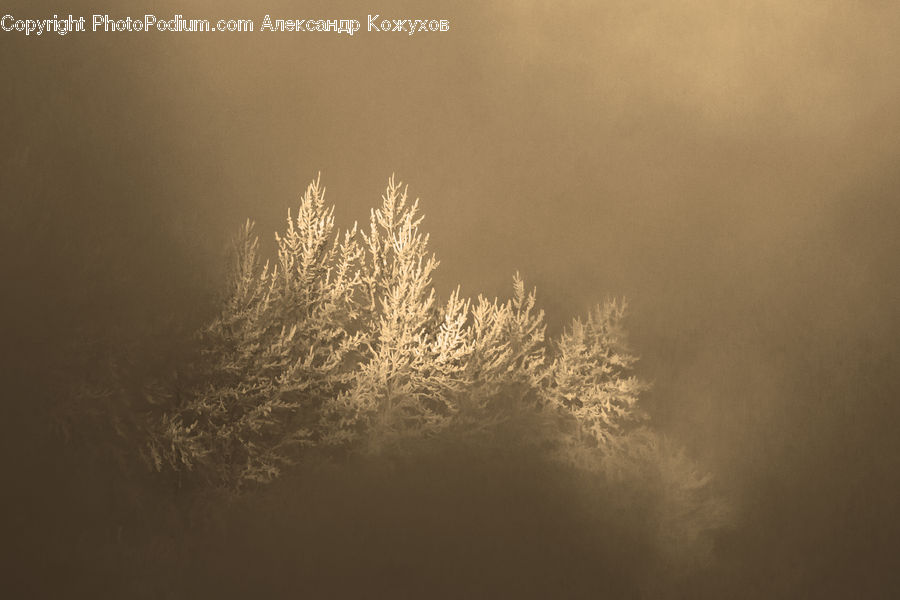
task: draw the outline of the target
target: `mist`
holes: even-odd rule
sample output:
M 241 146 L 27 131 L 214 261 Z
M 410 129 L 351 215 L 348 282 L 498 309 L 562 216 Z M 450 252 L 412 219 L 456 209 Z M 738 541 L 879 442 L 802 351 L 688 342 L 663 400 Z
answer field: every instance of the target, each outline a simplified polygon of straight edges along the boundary
M 711 564 L 665 591 L 647 585 L 640 526 L 622 525 L 623 554 L 584 533 L 582 524 L 596 518 L 612 527 L 601 509 L 561 517 L 563 498 L 590 498 L 586 484 L 566 480 L 536 457 L 501 457 L 469 472 L 459 447 L 443 448 L 382 480 L 377 462 L 311 475 L 320 496 L 305 496 L 302 472 L 274 484 L 276 492 L 228 509 L 236 543 L 221 554 L 209 537 L 194 542 L 220 565 L 173 578 L 196 583 L 203 597 L 203 573 L 228 572 L 245 590 L 284 596 L 296 567 L 314 581 L 340 580 L 345 559 L 369 574 L 358 585 L 308 584 L 313 595 L 351 595 L 394 575 L 371 555 L 401 555 L 415 564 L 409 597 L 453 589 L 499 597 L 586 594 L 733 597 L 889 597 L 898 591 L 895 559 L 900 491 L 897 394 L 900 198 L 900 70 L 900 9 L 890 2 L 624 2 L 544 4 L 528 0 L 515 3 L 306 3 L 301 9 L 280 1 L 255 9 L 233 3 L 151 3 L 131 13 L 191 14 L 222 18 L 358 18 L 367 14 L 450 19 L 451 31 L 437 35 L 356 34 L 147 35 L 94 33 L 33 37 L 1 32 L 0 89 L 4 372 L 5 454 L 11 470 L 8 551 L 22 561 L 20 591 L 34 578 L 64 590 L 80 531 L 109 528 L 92 497 L 108 475 L 86 469 L 42 423 L 43 410 L 106 357 L 136 346 L 143 365 L 177 360 L 181 332 L 203 327 L 222 300 L 229 240 L 248 216 L 256 221 L 266 253 L 306 185 L 320 173 L 340 228 L 367 221 L 387 178 L 394 172 L 420 200 L 432 248 L 441 260 L 434 284 L 444 298 L 459 284 L 464 295 L 508 296 L 513 272 L 535 287 L 552 335 L 607 296 L 628 298 L 630 344 L 641 357 L 637 372 L 654 387 L 641 399 L 653 425 L 707 470 L 735 507 L 734 524 L 717 538 Z M 326 544 L 320 556 L 275 567 L 246 548 L 293 548 L 289 529 Z M 394 534 L 430 493 L 435 511 L 421 513 L 405 547 Z M 56 9 L 30 5 L 6 9 L 23 18 L 46 18 Z M 121 14 L 115 2 L 94 2 L 68 11 Z M 366 495 L 379 518 L 344 518 L 337 505 L 353 515 Z M 499 525 L 512 504 L 521 529 Z M 49 565 L 33 562 L 49 548 L 63 558 Z M 123 589 L 154 576 L 125 573 Z M 92 595 L 104 595 L 102 582 L 81 582 Z M 460 521 L 455 531 L 441 521 L 449 511 Z M 296 506 L 268 505 L 300 493 Z M 510 548 L 544 547 L 511 557 Z M 478 563 L 494 576 L 476 577 Z M 390 532 L 371 523 L 391 521 Z

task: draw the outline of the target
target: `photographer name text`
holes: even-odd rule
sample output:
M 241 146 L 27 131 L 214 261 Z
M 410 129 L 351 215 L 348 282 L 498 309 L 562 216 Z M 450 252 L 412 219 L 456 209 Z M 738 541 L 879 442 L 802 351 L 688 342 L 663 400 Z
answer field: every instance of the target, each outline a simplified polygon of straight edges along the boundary
M 398 19 L 377 14 L 368 14 L 366 20 L 350 19 L 299 19 L 273 18 L 267 13 L 261 20 L 245 19 L 203 19 L 187 18 L 180 14 L 162 17 L 148 13 L 139 17 L 128 16 L 122 17 L 105 14 L 94 14 L 89 17 L 69 15 L 62 17 L 55 14 L 51 18 L 39 19 L 26 19 L 7 14 L 0 18 L 0 30 L 9 33 L 20 33 L 26 36 L 40 36 L 46 34 L 63 35 L 95 32 L 108 33 L 186 32 L 197 33 L 222 32 L 233 33 L 270 32 L 315 32 L 345 34 L 352 36 L 360 31 L 404 33 L 411 36 L 422 33 L 439 33 L 450 31 L 450 22 L 446 19 Z

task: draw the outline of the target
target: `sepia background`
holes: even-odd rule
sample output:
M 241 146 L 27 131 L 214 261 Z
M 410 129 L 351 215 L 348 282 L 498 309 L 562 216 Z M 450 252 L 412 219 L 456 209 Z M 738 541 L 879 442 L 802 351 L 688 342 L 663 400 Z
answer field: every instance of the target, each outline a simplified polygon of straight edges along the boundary
M 229 238 L 246 217 L 255 218 L 266 245 L 307 183 L 320 172 L 341 227 L 364 220 L 393 172 L 420 198 L 433 248 L 442 261 L 435 283 L 443 296 L 460 283 L 464 294 L 506 295 L 516 269 L 537 291 L 552 333 L 608 295 L 629 298 L 631 343 L 642 358 L 638 373 L 655 384 L 644 403 L 656 426 L 686 448 L 736 502 L 739 520 L 717 545 L 718 561 L 691 590 L 734 597 L 887 597 L 896 590 L 900 460 L 897 399 L 900 197 L 900 8 L 895 2 L 819 0 L 535 2 L 269 2 L 252 7 L 231 2 L 147 2 L 132 11 L 100 0 L 70 8 L 11 1 L 2 10 L 23 18 L 45 18 L 57 12 L 233 18 L 354 18 L 365 17 L 450 19 L 451 31 L 438 34 L 159 34 L 0 35 L 0 221 L 2 225 L 4 415 L 5 499 L 10 501 L 8 545 L 16 574 L 48 582 L 65 574 L 39 571 L 32 559 L 77 533 L 71 499 L 80 489 L 61 485 L 55 444 L 39 436 L 31 409 L 83 369 L 91 354 L 76 350 L 79 340 L 94 340 L 103 353 L 153 332 L 155 343 L 169 325 L 198 327 L 216 306 Z M 554 516 L 536 511 L 535 531 L 554 532 Z

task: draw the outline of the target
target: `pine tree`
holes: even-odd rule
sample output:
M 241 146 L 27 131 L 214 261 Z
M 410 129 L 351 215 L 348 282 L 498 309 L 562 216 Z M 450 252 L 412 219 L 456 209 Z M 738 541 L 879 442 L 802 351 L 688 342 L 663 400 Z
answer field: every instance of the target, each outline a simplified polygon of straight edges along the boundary
M 627 303 L 611 300 L 594 308 L 584 321 L 576 317 L 554 346 L 556 357 L 550 369 L 548 385 L 545 389 L 545 396 L 550 404 L 574 420 L 574 431 L 570 441 L 577 445 L 588 445 L 602 448 L 615 445 L 621 438 L 625 424 L 643 419 L 646 415 L 638 406 L 639 395 L 649 386 L 630 374 L 637 359 L 627 351 L 622 323 Z
M 236 250 L 229 295 L 220 315 L 200 334 L 202 353 L 194 369 L 192 386 L 167 408 L 154 429 L 149 446 L 150 459 L 158 470 L 166 463 L 174 469 L 197 469 L 218 486 L 238 487 L 245 481 L 267 481 L 278 475 L 282 466 L 290 462 L 299 446 L 316 444 L 332 435 L 323 416 L 325 403 L 349 387 L 351 376 L 345 366 L 359 350 L 363 335 L 353 332 L 360 312 L 355 296 L 360 282 L 356 264 L 362 254 L 353 229 L 342 237 L 334 231 L 333 209 L 324 205 L 324 192 L 316 180 L 306 189 L 295 218 L 289 212 L 285 234 L 278 236 L 278 264 L 259 264 L 258 239 L 249 220 L 234 243 Z
M 368 304 L 364 317 L 367 332 L 366 349 L 353 386 L 341 399 L 342 405 L 354 407 L 363 420 L 374 447 L 397 435 L 434 431 L 446 425 L 455 408 L 450 392 L 454 384 L 453 361 L 459 361 L 459 338 L 460 313 L 465 307 L 452 299 L 444 311 L 444 325 L 442 334 L 438 332 L 441 311 L 435 306 L 435 293 L 430 279 L 439 262 L 428 252 L 428 236 L 419 231 L 418 200 L 409 203 L 407 191 L 392 177 L 382 198 L 382 207 L 371 211 L 369 232 L 361 234 L 366 252 L 360 275 Z
M 471 350 L 468 372 L 470 391 L 466 398 L 465 426 L 478 430 L 502 422 L 529 400 L 534 402 L 546 376 L 544 365 L 546 359 L 544 341 L 546 327 L 543 311 L 535 311 L 536 291 L 526 293 L 524 282 L 517 273 L 513 279 L 513 297 L 505 302 L 480 296 L 472 309 Z

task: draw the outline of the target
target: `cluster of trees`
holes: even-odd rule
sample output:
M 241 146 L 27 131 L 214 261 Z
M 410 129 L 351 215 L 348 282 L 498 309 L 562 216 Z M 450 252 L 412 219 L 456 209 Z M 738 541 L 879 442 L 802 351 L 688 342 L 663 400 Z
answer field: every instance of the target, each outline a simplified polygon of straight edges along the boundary
M 625 302 L 609 301 L 573 323 L 557 340 L 547 341 L 543 312 L 535 309 L 535 295 L 516 274 L 511 299 L 463 298 L 457 288 L 444 303 L 437 300 L 431 277 L 439 262 L 429 250 L 418 205 L 392 176 L 366 230 L 339 231 L 318 179 L 308 186 L 295 213 L 289 213 L 285 230 L 277 235 L 277 260 L 262 262 L 253 225 L 249 220 L 237 236 L 227 299 L 218 317 L 198 334 L 198 350 L 189 365 L 179 369 L 178 376 L 145 388 L 149 408 L 144 413 L 145 456 L 156 471 L 180 471 L 213 486 L 237 489 L 250 482 L 270 481 L 309 447 L 332 447 L 373 453 L 411 438 L 426 438 L 448 430 L 482 434 L 522 413 L 541 418 L 547 447 L 563 454 L 583 449 L 606 457 L 622 442 L 631 424 L 643 419 L 637 400 L 647 385 L 630 374 L 636 358 L 626 350 L 622 325 Z
M 168 344 L 175 352 L 156 351 L 162 344 L 145 339 L 133 352 L 118 347 L 115 355 L 55 411 L 55 422 L 66 439 L 77 439 L 94 464 L 115 465 L 117 483 L 109 488 L 124 522 L 147 510 L 145 498 L 173 492 L 175 512 L 208 514 L 209 501 L 251 489 L 263 494 L 286 486 L 260 486 L 286 473 L 307 473 L 297 462 L 315 466 L 339 457 L 371 464 L 395 464 L 397 458 L 427 461 L 435 455 L 504 457 L 527 467 L 536 457 L 575 477 L 598 512 L 631 516 L 634 531 L 649 531 L 665 564 L 704 561 L 711 555 L 716 532 L 731 520 L 732 508 L 680 448 L 652 430 L 638 400 L 649 386 L 632 374 L 637 357 L 628 350 L 623 324 L 625 301 L 609 300 L 573 322 L 555 339 L 547 339 L 543 313 L 517 273 L 509 299 L 463 298 L 458 289 L 440 302 L 431 283 L 438 262 L 429 249 L 417 201 L 411 201 L 405 188 L 391 178 L 367 228 L 339 231 L 319 181 L 311 182 L 277 238 L 277 258 L 265 262 L 251 221 L 244 223 L 235 240 L 228 285 L 215 317 L 202 329 Z

